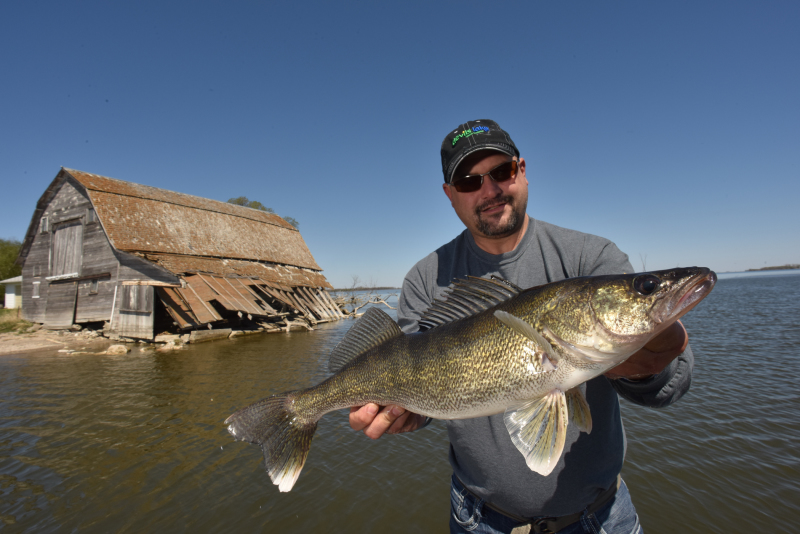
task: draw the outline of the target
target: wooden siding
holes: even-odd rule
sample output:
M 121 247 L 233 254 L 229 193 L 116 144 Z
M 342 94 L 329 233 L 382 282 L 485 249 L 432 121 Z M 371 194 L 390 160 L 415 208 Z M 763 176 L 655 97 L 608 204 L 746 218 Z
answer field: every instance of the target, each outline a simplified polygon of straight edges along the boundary
M 67 180 L 57 190 L 45 208 L 42 217 L 48 220 L 48 225 L 36 224 L 36 232 L 23 266 L 23 316 L 28 320 L 50 325 L 63 326 L 71 323 L 76 314 L 77 282 L 71 282 L 47 279 L 54 276 L 71 274 L 76 278 L 82 276 L 82 263 L 84 232 L 83 218 L 87 208 L 91 207 L 88 196 L 76 182 Z M 39 282 L 39 298 L 33 298 L 33 282 Z M 53 235 L 60 236 L 57 241 Z M 70 322 L 66 323 L 68 317 Z
M 49 327 L 63 327 L 73 325 L 75 316 L 75 309 L 77 294 L 77 282 L 73 281 L 60 281 L 50 284 L 48 291 L 48 297 L 46 305 L 45 319 L 44 324 Z
M 115 286 L 110 273 L 104 277 L 93 278 L 81 280 L 78 284 L 77 303 L 76 307 L 75 320 L 76 323 L 82 323 L 104 321 L 110 321 L 111 317 Z M 96 292 L 93 286 L 96 279 Z
M 139 286 L 118 286 L 117 291 L 117 300 L 112 327 L 112 331 L 116 332 L 125 337 L 151 340 L 154 336 L 153 328 L 154 306 L 154 286 L 138 285 Z

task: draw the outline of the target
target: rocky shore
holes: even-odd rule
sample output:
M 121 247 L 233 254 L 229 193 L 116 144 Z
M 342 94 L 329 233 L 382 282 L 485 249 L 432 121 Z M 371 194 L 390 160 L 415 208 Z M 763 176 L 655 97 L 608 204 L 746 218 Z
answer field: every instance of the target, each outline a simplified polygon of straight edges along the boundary
M 186 344 L 212 341 L 253 334 L 273 332 L 262 328 L 249 330 L 218 329 L 210 330 L 198 330 L 183 334 L 163 334 L 156 336 L 153 342 L 122 338 L 115 336 L 105 337 L 101 330 L 84 329 L 76 330 L 48 330 L 36 324 L 24 330 L 7 333 L 0 333 L 0 355 L 14 354 L 35 351 L 56 351 L 66 354 L 88 353 L 109 354 L 124 354 L 131 351 L 134 347 L 149 347 L 159 351 L 181 350 Z M 306 323 L 297 321 L 273 331 L 280 332 L 290 330 L 311 329 Z

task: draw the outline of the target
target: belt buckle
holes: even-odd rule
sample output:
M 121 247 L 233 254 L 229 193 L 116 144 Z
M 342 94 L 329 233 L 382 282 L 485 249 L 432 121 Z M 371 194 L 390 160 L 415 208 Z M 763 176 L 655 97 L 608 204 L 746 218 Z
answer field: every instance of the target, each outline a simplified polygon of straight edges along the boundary
M 547 523 L 556 519 L 557 518 L 551 517 L 543 517 L 538 519 L 531 523 L 532 528 L 531 531 L 537 534 L 556 534 L 548 528 Z

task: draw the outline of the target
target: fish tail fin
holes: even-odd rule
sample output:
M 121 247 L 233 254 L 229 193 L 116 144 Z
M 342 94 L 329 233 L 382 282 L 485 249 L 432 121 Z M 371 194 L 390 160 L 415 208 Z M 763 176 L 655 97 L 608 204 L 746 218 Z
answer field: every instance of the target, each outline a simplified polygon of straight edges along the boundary
M 263 399 L 234 413 L 225 420 L 229 432 L 238 440 L 260 445 L 264 454 L 266 469 L 273 483 L 279 487 L 280 492 L 289 492 L 297 480 L 307 458 L 313 435 L 317 426 L 316 422 L 302 422 L 292 408 L 291 392 Z

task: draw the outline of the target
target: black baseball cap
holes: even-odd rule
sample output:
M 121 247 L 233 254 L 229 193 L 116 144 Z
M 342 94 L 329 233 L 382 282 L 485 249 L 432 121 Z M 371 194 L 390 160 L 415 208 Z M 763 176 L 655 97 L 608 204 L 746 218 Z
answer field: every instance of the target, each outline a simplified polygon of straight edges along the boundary
M 491 120 L 482 119 L 465 122 L 446 136 L 441 147 L 442 168 L 445 183 L 450 183 L 454 172 L 463 159 L 470 154 L 480 150 L 493 150 L 501 152 L 513 157 L 519 157 L 520 153 L 508 133 L 502 129 L 496 122 Z

